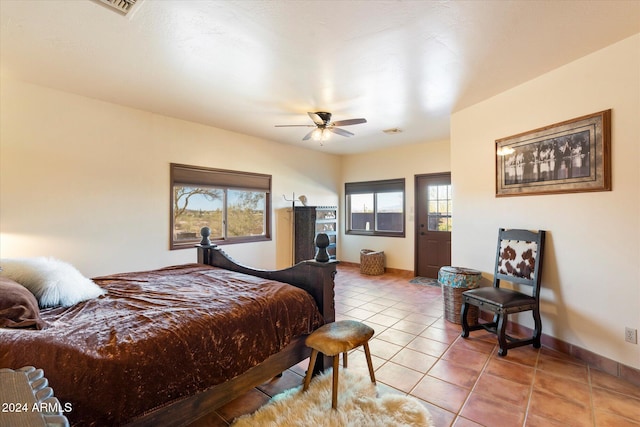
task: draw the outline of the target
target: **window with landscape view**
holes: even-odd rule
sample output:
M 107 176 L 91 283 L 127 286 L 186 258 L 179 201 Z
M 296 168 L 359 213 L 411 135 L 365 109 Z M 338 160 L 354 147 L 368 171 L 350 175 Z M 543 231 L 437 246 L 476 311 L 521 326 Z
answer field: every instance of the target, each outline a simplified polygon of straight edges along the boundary
M 233 243 L 270 240 L 271 175 L 206 168 L 194 166 L 171 164 L 171 249 L 175 249 L 191 247 L 200 241 L 200 229 L 205 226 L 211 229 L 210 239 L 216 243 Z
M 405 214 L 404 210 L 405 198 L 405 179 L 395 179 L 391 180 L 345 183 L 346 207 L 346 217 L 347 221 L 346 234 L 376 235 L 381 236 L 404 237 L 405 233 Z

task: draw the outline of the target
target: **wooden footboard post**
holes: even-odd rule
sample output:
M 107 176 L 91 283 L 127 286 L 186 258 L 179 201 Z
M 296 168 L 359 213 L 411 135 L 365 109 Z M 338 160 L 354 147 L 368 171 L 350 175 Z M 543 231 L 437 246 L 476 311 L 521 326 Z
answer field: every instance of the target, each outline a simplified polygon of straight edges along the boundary
M 313 297 L 326 323 L 335 321 L 334 279 L 337 273 L 337 266 L 340 262 L 335 260 L 323 261 L 316 259 L 303 261 L 289 268 L 278 270 L 264 270 L 256 269 L 242 265 L 236 262 L 217 246 L 208 241 L 208 231 L 203 229 L 201 233 L 203 237 L 201 244 L 197 245 L 199 263 L 210 265 L 255 276 L 287 283 L 305 290 Z M 326 369 L 332 366 L 332 361 L 330 357 L 317 358 L 316 369 Z M 329 240 L 319 237 L 325 235 L 321 233 L 316 240 L 321 248 Z M 324 259 L 320 250 L 320 259 Z
M 336 269 L 338 261 L 319 262 L 314 260 L 308 260 L 298 264 L 292 268 L 301 267 L 305 266 L 306 272 L 302 274 L 310 281 L 309 285 L 309 289 L 303 288 L 307 290 L 315 299 L 326 323 L 335 322 L 335 305 L 334 280 L 337 273 Z M 334 359 L 328 356 L 322 355 L 322 357 L 318 357 L 314 369 L 314 375 L 331 367 Z

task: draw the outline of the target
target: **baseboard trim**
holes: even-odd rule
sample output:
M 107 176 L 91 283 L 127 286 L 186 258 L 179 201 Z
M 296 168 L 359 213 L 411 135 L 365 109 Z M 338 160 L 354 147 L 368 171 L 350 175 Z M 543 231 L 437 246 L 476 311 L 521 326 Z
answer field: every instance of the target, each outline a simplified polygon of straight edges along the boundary
M 405 277 L 410 279 L 414 277 L 414 272 L 406 270 L 393 268 L 385 267 L 384 272 L 392 274 L 397 275 L 401 277 Z M 351 267 L 360 268 L 360 263 L 356 263 L 340 261 L 340 265 L 345 266 Z
M 640 369 L 633 368 L 580 347 L 547 335 L 543 333 L 541 337 L 541 341 L 542 345 L 553 350 L 566 354 L 586 363 L 590 367 L 604 372 L 629 382 L 640 387 Z M 506 324 L 508 332 L 513 334 L 532 335 L 533 330 L 525 326 L 510 321 Z M 481 312 L 480 318 L 486 321 L 492 321 L 492 313 L 485 312 Z

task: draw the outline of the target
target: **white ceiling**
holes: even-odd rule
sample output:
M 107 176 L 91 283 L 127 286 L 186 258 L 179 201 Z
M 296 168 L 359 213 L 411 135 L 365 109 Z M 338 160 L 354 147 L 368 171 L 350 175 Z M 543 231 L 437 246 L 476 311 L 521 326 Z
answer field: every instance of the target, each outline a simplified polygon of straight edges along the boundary
M 303 1 L 204 1 L 142 0 L 126 18 L 94 0 L 0 1 L 0 65 L 3 74 L 34 83 L 161 114 L 330 153 L 356 153 L 395 145 L 448 139 L 450 113 L 508 89 L 640 31 L 640 1 Z M 314 141 L 301 141 L 307 128 L 275 128 L 275 124 L 311 124 L 307 111 L 330 111 L 334 120 L 365 117 L 369 123 L 344 128 L 357 134 L 350 138 L 335 135 L 322 146 Z M 388 135 L 381 131 L 399 127 L 403 133 Z

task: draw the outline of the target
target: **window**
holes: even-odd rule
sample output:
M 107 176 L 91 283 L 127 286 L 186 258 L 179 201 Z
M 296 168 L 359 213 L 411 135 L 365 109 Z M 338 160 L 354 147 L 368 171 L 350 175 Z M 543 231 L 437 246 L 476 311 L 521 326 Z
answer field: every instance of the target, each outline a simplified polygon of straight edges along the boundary
M 349 183 L 345 184 L 347 219 L 346 234 L 376 235 L 400 237 L 405 237 L 405 215 L 404 211 L 405 183 L 404 178 L 390 180 Z
M 234 243 L 270 240 L 271 232 L 270 218 L 271 200 L 271 176 L 267 175 L 176 164 L 171 164 L 171 219 L 170 223 L 171 249 L 190 248 L 200 242 L 200 229 L 205 226 L 211 229 L 210 239 L 215 243 Z
M 428 231 L 440 231 L 451 232 L 452 228 L 452 200 L 451 185 L 428 185 Z

